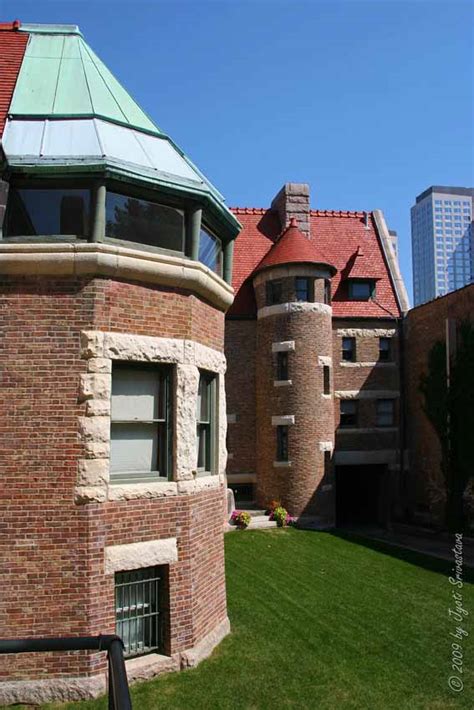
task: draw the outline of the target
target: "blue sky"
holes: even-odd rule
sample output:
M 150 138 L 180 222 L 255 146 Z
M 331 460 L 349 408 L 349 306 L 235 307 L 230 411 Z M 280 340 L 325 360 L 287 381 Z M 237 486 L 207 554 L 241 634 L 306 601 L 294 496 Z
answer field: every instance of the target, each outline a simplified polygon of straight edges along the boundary
M 473 186 L 473 51 L 474 3 L 451 0 L 343 0 L 285 0 L 124 0 L 0 0 L 3 21 L 78 23 L 89 44 L 162 129 L 171 135 L 226 197 L 229 205 L 267 206 L 285 181 L 310 183 L 312 207 L 324 209 L 383 209 L 390 228 L 399 231 L 402 270 L 411 293 L 410 208 L 416 195 L 432 184 Z

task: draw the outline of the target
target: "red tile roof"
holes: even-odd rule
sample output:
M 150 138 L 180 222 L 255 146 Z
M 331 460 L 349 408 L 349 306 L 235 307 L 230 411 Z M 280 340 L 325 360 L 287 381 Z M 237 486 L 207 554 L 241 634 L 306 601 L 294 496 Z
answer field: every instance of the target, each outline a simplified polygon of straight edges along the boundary
M 386 317 L 400 315 L 395 293 L 373 217 L 369 214 L 367 227 L 364 212 L 310 210 L 311 239 L 306 242 L 314 252 L 316 261 L 332 264 L 337 270 L 332 280 L 332 305 L 334 317 Z M 229 316 L 255 316 L 256 309 L 251 275 L 276 242 L 280 231 L 279 217 L 275 211 L 257 208 L 230 208 L 244 227 L 235 242 L 233 284 L 236 294 L 234 303 L 229 311 Z M 347 284 L 344 280 L 345 272 L 356 260 L 355 256 L 360 248 L 363 254 L 363 261 L 357 265 L 357 277 L 378 278 L 375 300 L 365 301 L 348 300 Z
M 289 224 L 277 241 L 270 249 L 255 269 L 254 273 L 266 268 L 283 264 L 298 263 L 307 263 L 328 264 L 327 260 L 319 251 L 316 245 L 312 244 L 308 238 L 304 236 L 298 228 L 297 222 L 293 217 Z M 335 270 L 333 266 L 331 271 Z
M 16 21 L 12 23 L 0 23 L 0 136 L 2 135 L 14 90 L 16 82 L 20 69 L 29 35 L 25 32 L 17 32 L 20 22 Z

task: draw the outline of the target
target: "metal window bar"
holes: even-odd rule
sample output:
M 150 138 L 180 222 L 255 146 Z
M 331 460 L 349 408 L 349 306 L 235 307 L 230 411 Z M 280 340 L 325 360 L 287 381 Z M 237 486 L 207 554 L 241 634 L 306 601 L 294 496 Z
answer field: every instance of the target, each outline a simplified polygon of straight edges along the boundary
M 148 653 L 160 647 L 160 619 L 159 600 L 160 584 L 162 577 L 157 568 L 152 568 L 148 570 L 116 573 L 115 593 L 116 605 L 116 633 L 123 638 L 126 658 Z
M 87 637 L 61 637 L 14 639 L 0 639 L 0 654 L 19 653 L 94 650 L 107 652 L 108 664 L 108 710 L 132 710 L 132 706 L 123 654 L 123 641 L 116 635 L 100 635 Z

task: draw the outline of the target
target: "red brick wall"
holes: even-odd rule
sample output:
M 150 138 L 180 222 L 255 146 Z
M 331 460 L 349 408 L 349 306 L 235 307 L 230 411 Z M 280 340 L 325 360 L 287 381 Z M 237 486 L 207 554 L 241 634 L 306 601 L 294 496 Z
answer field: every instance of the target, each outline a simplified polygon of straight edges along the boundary
M 406 336 L 405 357 L 408 428 L 408 438 L 410 458 L 409 497 L 411 513 L 425 513 L 435 523 L 442 524 L 444 519 L 444 485 L 440 469 L 441 453 L 438 439 L 434 430 L 423 410 L 423 399 L 419 391 L 420 377 L 427 372 L 428 353 L 437 341 L 445 342 L 446 328 L 446 318 L 452 319 L 458 323 L 465 319 L 473 319 L 474 309 L 474 285 L 471 285 L 411 310 L 408 314 L 406 322 Z
M 100 279 L 91 280 L 31 278 L 3 279 L 0 298 L 0 316 L 2 380 L 2 412 L 0 454 L 2 475 L 1 560 L 3 591 L 0 600 L 0 635 L 7 637 L 92 634 L 114 631 L 113 580 L 103 574 L 105 545 L 177 536 L 180 561 L 170 568 L 171 653 L 193 645 L 226 616 L 222 525 L 223 489 L 217 489 L 191 496 L 76 506 L 74 502 L 78 458 L 83 454 L 78 435 L 78 417 L 84 414 L 85 405 L 78 403 L 79 376 L 86 371 L 86 361 L 80 358 L 80 331 L 100 329 L 167 337 L 190 338 L 222 350 L 224 315 L 194 296 L 178 291 Z M 0 677 L 13 679 L 76 675 L 104 668 L 104 659 L 97 654 L 23 654 L 0 659 Z

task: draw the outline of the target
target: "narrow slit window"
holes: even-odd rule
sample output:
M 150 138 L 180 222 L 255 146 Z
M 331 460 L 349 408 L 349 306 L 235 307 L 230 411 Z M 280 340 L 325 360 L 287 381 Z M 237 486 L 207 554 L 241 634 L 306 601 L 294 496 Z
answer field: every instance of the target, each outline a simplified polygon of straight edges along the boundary
M 377 426 L 382 427 L 390 427 L 394 425 L 394 413 L 395 409 L 394 404 L 395 404 L 393 399 L 382 399 L 376 401 L 376 422 Z
M 324 364 L 323 369 L 323 391 L 325 395 L 331 394 L 330 393 L 330 367 Z
M 278 461 L 284 462 L 288 461 L 288 426 L 284 425 L 280 425 L 276 427 L 277 444 L 276 459 Z
M 379 340 L 379 361 L 383 361 L 387 362 L 392 360 L 391 338 L 385 337 L 381 337 Z
M 288 352 L 277 352 L 277 380 L 281 381 L 285 381 L 289 379 L 288 368 Z

